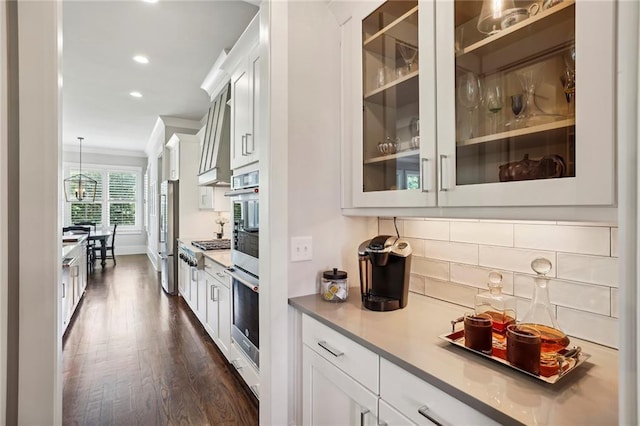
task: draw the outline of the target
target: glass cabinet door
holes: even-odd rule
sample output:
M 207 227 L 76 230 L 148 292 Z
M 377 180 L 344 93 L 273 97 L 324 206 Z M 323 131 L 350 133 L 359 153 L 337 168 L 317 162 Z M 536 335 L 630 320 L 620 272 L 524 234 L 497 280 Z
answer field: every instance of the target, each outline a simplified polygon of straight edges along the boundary
M 438 75 L 449 76 L 438 80 L 438 129 L 440 205 L 534 205 L 609 204 L 613 202 L 613 71 L 614 67 L 613 8 L 605 2 L 578 2 L 571 0 L 524 1 L 516 0 L 457 0 L 450 4 L 437 4 L 437 22 L 451 22 L 438 30 Z M 589 190 L 598 190 L 600 195 L 590 194 Z
M 362 55 L 360 87 L 357 91 L 362 111 L 358 126 L 362 132 L 359 145 L 360 152 L 355 154 L 362 166 L 357 172 L 355 200 L 360 200 L 362 205 L 389 206 L 426 205 L 427 199 L 423 191 L 429 191 L 423 180 L 424 164 L 421 154 L 420 62 L 420 49 L 421 27 L 417 0 L 409 1 L 387 1 L 360 18 L 360 26 L 353 31 Z

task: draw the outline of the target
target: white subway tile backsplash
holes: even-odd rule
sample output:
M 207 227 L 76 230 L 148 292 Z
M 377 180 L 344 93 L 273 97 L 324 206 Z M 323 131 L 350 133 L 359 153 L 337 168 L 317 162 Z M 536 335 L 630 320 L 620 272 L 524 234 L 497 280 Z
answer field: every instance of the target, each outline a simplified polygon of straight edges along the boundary
M 433 278 L 449 281 L 449 263 L 447 262 L 433 260 L 417 257 L 412 257 L 411 273 Z
M 605 285 L 612 287 L 618 287 L 618 272 L 617 268 L 618 262 L 617 258 L 583 255 L 564 253 L 558 253 L 557 277 L 574 281 L 580 281 L 588 283 Z
M 504 246 L 513 247 L 513 233 L 514 225 L 509 223 L 481 222 L 476 223 L 472 222 L 451 222 L 450 241 L 473 243 L 500 246 Z
M 481 245 L 479 251 L 479 265 L 486 267 L 525 273 L 533 273 L 531 266 L 531 262 L 537 258 L 546 258 L 550 260 L 552 264 L 552 268 L 548 276 L 555 277 L 556 271 L 556 262 L 555 253 L 546 251 L 509 248 L 486 246 Z
M 611 308 L 610 291 L 607 287 L 577 283 L 563 280 L 551 279 L 548 285 L 550 302 L 554 305 L 568 307 L 603 315 L 609 315 Z M 533 294 L 533 290 L 535 285 L 535 278 L 531 276 L 516 274 L 514 278 L 514 294 L 519 297 L 531 299 Z
M 524 248 L 567 252 L 608 256 L 610 253 L 610 228 L 604 227 L 591 227 L 544 225 L 516 224 L 514 227 L 514 237 L 515 247 Z
M 618 229 L 617 227 L 613 227 L 612 229 L 611 227 L 611 256 L 614 257 L 618 257 Z
M 422 294 L 424 295 L 425 291 L 425 277 L 417 275 L 411 274 L 409 283 L 410 285 L 409 290 L 412 292 Z
M 416 238 L 439 240 L 449 240 L 449 221 L 435 221 L 431 220 L 427 221 L 414 221 L 408 220 L 404 222 L 404 232 L 400 235 Z
M 473 308 L 476 293 L 487 290 L 488 273 L 493 269 L 503 273 L 503 293 L 516 295 L 518 320 L 521 320 L 530 307 L 535 275 L 530 266 L 532 260 L 542 256 L 552 262 L 549 287 L 552 312 L 565 332 L 570 335 L 613 347 L 618 345 L 617 325 L 619 314 L 618 240 L 619 232 L 616 223 L 604 223 L 549 221 L 422 218 L 401 218 L 397 223 L 402 237 L 406 238 L 413 248 L 410 288 L 411 292 Z M 378 218 L 379 234 L 395 235 L 392 218 Z
M 477 293 L 477 289 L 466 286 L 454 284 L 450 282 L 427 278 L 426 280 L 425 293 L 428 296 L 443 300 L 468 307 L 473 309 L 475 297 Z
M 488 290 L 488 274 L 495 269 L 452 263 L 450 266 L 450 281 L 459 284 L 475 287 L 482 290 Z M 502 292 L 506 294 L 513 294 L 513 273 L 506 271 L 498 271 L 503 275 L 502 286 Z
M 478 263 L 478 245 L 473 244 L 449 242 L 447 241 L 428 240 L 425 242 L 424 253 L 424 257 L 454 262 L 477 265 Z
M 421 257 L 425 257 L 425 241 L 426 240 L 413 238 L 403 237 L 410 245 L 412 249 L 412 254 L 415 258 L 415 256 Z
M 614 318 L 589 313 L 562 307 L 558 307 L 558 322 L 561 328 L 566 334 L 608 346 L 618 348 L 618 321 Z
M 379 224 L 378 229 L 379 235 L 396 235 L 396 231 L 394 226 L 393 219 L 389 220 L 379 220 Z M 404 234 L 403 229 L 404 221 L 402 220 L 397 220 L 398 231 L 402 237 Z

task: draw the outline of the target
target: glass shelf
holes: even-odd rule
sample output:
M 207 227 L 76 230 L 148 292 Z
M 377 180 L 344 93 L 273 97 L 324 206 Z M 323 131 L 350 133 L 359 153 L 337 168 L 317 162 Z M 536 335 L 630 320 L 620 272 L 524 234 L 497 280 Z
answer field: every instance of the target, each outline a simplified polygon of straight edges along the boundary
M 401 40 L 405 43 L 415 48 L 418 46 L 417 34 L 418 20 L 418 6 L 416 6 L 368 38 L 363 43 L 363 47 L 368 51 L 380 54 L 385 54 L 384 43 L 384 36 L 391 37 L 397 40 Z
M 416 70 L 389 83 L 381 87 L 364 94 L 364 101 L 380 105 L 389 104 L 389 100 L 387 98 L 391 95 L 395 95 L 395 100 L 394 104 L 397 106 L 402 106 L 408 104 L 413 103 L 418 101 L 418 79 L 419 71 Z M 393 91 L 389 89 L 394 89 Z
M 394 154 L 385 155 L 368 159 L 364 161 L 364 164 L 373 164 L 393 160 L 397 160 L 403 158 L 419 155 L 419 149 L 411 149 L 406 151 L 398 152 Z

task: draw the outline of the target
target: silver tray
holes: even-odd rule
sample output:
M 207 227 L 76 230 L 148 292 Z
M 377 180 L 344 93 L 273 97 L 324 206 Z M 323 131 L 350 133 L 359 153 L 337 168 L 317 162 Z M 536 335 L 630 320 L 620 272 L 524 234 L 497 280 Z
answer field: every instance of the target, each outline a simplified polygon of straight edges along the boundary
M 572 373 L 579 366 L 589 359 L 590 355 L 580 351 L 574 357 L 568 358 L 561 365 L 560 373 L 547 377 L 540 375 L 536 375 L 512 365 L 507 361 L 501 358 L 491 355 L 485 354 L 479 351 L 466 347 L 464 343 L 464 329 L 440 335 L 439 338 L 462 348 L 466 350 L 504 365 L 510 368 L 547 383 L 553 384 Z M 566 353 L 573 348 L 569 348 L 559 352 L 561 355 Z

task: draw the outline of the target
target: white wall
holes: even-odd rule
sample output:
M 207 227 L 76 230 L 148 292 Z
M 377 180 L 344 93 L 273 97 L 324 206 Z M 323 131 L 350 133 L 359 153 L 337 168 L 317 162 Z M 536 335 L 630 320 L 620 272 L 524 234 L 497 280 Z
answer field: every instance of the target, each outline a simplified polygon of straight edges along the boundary
M 60 425 L 62 420 L 62 336 L 59 312 L 61 294 L 60 281 L 60 239 L 62 223 L 58 207 L 62 185 L 61 174 L 61 98 L 59 80 L 61 73 L 62 2 L 40 2 L 18 1 L 19 97 L 19 137 L 10 142 L 19 145 L 19 185 L 11 188 L 20 195 L 18 204 L 10 207 L 19 214 L 19 220 L 12 225 L 18 225 L 19 239 L 11 250 L 19 256 L 13 258 L 19 262 L 19 291 L 19 355 L 17 396 L 18 404 L 17 425 Z
M 268 393 L 268 399 L 261 399 L 261 424 L 299 424 L 299 373 L 299 358 L 296 352 L 296 320 L 286 303 L 288 297 L 316 292 L 317 277 L 321 271 L 335 267 L 348 271 L 352 284 L 357 284 L 357 245 L 377 232 L 375 219 L 346 217 L 341 213 L 340 116 L 340 52 L 339 27 L 323 1 L 302 1 L 298 2 L 271 2 L 269 76 L 270 136 L 268 149 L 261 149 L 261 182 L 265 182 L 264 170 L 268 173 L 267 188 L 260 193 L 268 200 L 261 205 L 267 212 L 260 220 L 269 223 L 265 233 L 261 231 L 261 245 L 264 238 L 269 239 L 269 254 L 263 257 L 261 249 L 261 267 L 266 261 L 268 273 L 261 268 L 260 283 L 268 288 L 261 292 L 261 309 L 263 294 L 269 298 L 269 314 L 264 316 L 261 310 L 261 349 L 267 351 L 268 358 L 261 357 L 261 391 Z M 293 263 L 289 261 L 290 237 L 309 236 L 313 238 L 313 257 L 311 261 Z M 263 337 L 265 328 L 269 334 Z

